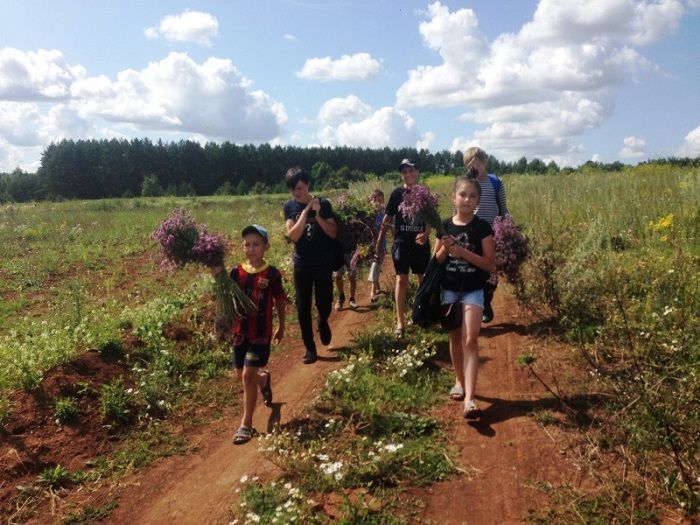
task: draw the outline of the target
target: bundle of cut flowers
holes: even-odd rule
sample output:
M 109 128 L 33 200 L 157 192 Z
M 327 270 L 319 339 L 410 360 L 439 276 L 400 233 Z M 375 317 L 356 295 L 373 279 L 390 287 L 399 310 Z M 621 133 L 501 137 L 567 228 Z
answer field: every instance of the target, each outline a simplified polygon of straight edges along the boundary
M 335 198 L 334 209 L 336 217 L 341 222 L 346 223 L 355 220 L 365 221 L 371 214 L 371 209 L 368 202 L 359 199 L 351 195 L 347 192 L 342 192 Z
M 158 243 L 162 269 L 171 271 L 183 267 L 188 263 L 197 263 L 211 269 L 224 266 L 224 260 L 228 247 L 225 238 L 221 235 L 209 232 L 204 224 L 198 225 L 187 211 L 181 208 L 175 208 L 150 236 Z M 255 307 L 253 303 L 230 277 L 226 271 L 221 271 L 216 274 L 213 291 L 216 300 L 217 314 L 217 328 L 225 330 L 231 328 L 234 320 L 250 313 Z
M 362 262 L 371 261 L 374 257 L 374 245 L 375 239 L 371 228 L 364 222 L 358 219 L 353 219 L 348 222 L 341 223 L 339 229 L 339 239 L 343 247 L 344 253 L 351 253 L 350 269 L 355 270 Z
M 437 236 L 440 237 L 444 235 L 444 229 L 439 214 L 438 194 L 430 191 L 428 187 L 421 185 L 414 185 L 407 189 L 404 194 L 402 203 L 399 206 L 399 211 L 403 216 L 406 221 L 415 223 L 421 221 L 429 225 L 435 231 Z
M 361 265 L 364 263 L 368 263 L 375 262 L 376 258 L 375 256 L 374 243 L 364 244 L 358 245 L 352 255 L 350 263 L 350 270 L 354 271 Z
M 489 281 L 494 285 L 497 281 L 499 275 L 505 276 L 510 283 L 515 283 L 519 278 L 519 271 L 521 265 L 529 255 L 528 241 L 513 220 L 512 215 L 496 216 L 493 225 L 496 259 L 496 271 L 490 276 Z

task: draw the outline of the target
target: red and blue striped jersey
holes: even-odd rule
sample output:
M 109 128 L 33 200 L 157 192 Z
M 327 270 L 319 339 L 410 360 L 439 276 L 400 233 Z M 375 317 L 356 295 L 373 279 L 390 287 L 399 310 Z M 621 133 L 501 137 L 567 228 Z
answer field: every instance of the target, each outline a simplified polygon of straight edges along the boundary
M 282 277 L 280 271 L 266 263 L 260 268 L 256 269 L 244 263 L 231 270 L 231 277 L 251 300 L 256 305 L 256 309 L 247 316 L 238 319 L 233 328 L 234 344 L 238 345 L 245 340 L 252 344 L 270 344 L 273 326 L 273 309 L 275 300 L 287 300 L 282 284 Z

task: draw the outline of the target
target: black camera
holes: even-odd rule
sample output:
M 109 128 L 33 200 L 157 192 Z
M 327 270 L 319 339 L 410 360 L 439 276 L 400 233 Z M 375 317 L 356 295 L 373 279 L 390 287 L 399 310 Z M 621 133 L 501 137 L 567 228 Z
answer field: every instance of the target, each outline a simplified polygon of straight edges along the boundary
M 312 209 L 310 210 L 309 211 L 307 217 L 310 218 L 314 218 L 316 215 L 317 211 Z
M 469 179 L 476 179 L 479 175 L 479 171 L 474 165 L 467 170 L 467 174 L 466 174 Z

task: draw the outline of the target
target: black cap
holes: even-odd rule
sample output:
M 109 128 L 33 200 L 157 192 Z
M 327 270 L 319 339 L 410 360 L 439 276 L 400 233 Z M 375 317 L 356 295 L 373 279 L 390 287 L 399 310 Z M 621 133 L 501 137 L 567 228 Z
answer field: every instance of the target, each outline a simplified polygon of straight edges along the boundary
M 408 158 L 404 158 L 399 165 L 398 170 L 401 171 L 403 167 L 407 166 L 410 167 L 417 168 L 416 164 L 413 160 Z
M 265 242 L 269 241 L 267 229 L 257 224 L 252 224 L 247 226 L 242 230 L 241 234 L 242 238 L 249 234 L 253 233 L 259 235 Z

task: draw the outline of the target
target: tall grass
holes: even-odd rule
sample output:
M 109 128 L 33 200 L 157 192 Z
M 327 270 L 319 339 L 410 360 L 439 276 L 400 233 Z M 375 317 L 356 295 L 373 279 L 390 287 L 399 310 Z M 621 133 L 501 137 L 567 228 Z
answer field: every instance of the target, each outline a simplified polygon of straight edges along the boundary
M 100 348 L 119 339 L 120 322 L 126 309 L 149 311 L 160 308 L 157 300 L 179 304 L 178 309 L 199 300 L 204 289 L 192 285 L 209 279 L 206 271 L 196 267 L 186 268 L 173 274 L 164 274 L 158 269 L 156 257 L 157 249 L 149 234 L 174 207 L 182 206 L 190 210 L 197 221 L 207 223 L 210 229 L 230 236 L 232 250 L 226 262 L 229 267 L 241 260 L 240 231 L 245 225 L 255 222 L 268 226 L 272 245 L 267 259 L 279 268 L 291 279 L 291 248 L 284 239 L 282 204 L 287 197 L 283 195 L 260 196 L 189 198 L 127 199 L 10 205 L 0 206 L 0 242 L 4 249 L 0 265 L 0 390 L 19 387 L 31 388 L 39 382 L 44 371 L 71 358 L 75 354 L 88 348 Z
M 572 344 L 593 378 L 588 387 L 604 393 L 606 400 L 593 431 L 608 450 L 614 450 L 626 465 L 633 465 L 636 475 L 607 484 L 631 510 L 641 505 L 651 510 L 657 503 L 655 493 L 690 514 L 700 509 L 700 295 L 700 170 L 646 165 L 616 173 L 583 172 L 566 175 L 504 177 L 510 212 L 528 235 L 532 252 L 515 287 L 516 297 L 536 315 L 547 321 Z M 450 178 L 437 178 L 430 185 L 447 191 Z

